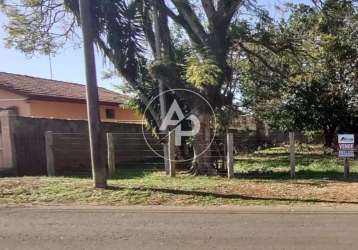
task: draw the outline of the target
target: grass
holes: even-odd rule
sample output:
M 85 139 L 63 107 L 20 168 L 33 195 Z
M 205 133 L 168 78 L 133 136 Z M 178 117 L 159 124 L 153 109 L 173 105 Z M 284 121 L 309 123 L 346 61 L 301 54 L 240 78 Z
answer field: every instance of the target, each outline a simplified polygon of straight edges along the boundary
M 358 204 L 358 162 L 352 162 L 352 178 L 347 181 L 342 179 L 343 168 L 340 161 L 334 156 L 323 155 L 318 148 L 302 148 L 297 156 L 297 166 L 298 172 L 297 179 L 291 181 L 288 177 L 289 163 L 286 148 L 272 148 L 238 156 L 235 163 L 236 178 L 230 180 L 220 177 L 195 177 L 182 173 L 175 178 L 169 178 L 158 168 L 129 167 L 120 169 L 113 180 L 109 180 L 109 188 L 105 190 L 94 189 L 91 179 L 87 177 L 38 177 L 4 178 L 0 179 L 0 204 L 27 204 L 56 205 L 60 204 L 81 205 L 181 205 L 198 205 L 202 206 L 215 205 L 268 205 L 291 204 Z
M 267 149 L 254 152 L 255 153 L 239 155 L 236 159 L 237 161 L 235 166 L 236 172 L 240 173 L 240 176 L 248 178 L 252 177 L 259 178 L 273 178 L 286 179 L 289 177 L 290 165 L 288 154 L 288 149 L 284 147 L 276 147 Z M 339 158 L 334 154 L 325 155 L 321 146 L 315 146 L 303 145 L 298 148 L 296 155 L 296 175 L 298 179 L 334 179 L 332 180 L 342 179 L 343 173 L 343 160 Z M 350 163 L 351 175 L 352 179 L 358 179 L 358 161 L 353 159 Z

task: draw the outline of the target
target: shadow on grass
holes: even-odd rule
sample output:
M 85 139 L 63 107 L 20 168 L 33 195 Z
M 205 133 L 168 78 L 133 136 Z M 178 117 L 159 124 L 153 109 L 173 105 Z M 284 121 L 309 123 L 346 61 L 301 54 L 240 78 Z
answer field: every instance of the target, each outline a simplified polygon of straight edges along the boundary
M 139 162 L 130 164 L 129 163 L 123 164 L 119 166 L 116 166 L 116 171 L 111 179 L 132 179 L 145 177 L 145 176 L 154 172 L 160 172 L 164 171 L 164 165 L 163 167 L 161 163 L 156 164 L 155 162 Z M 92 174 L 89 170 L 83 171 L 76 171 L 78 172 L 71 170 L 73 171 L 65 171 L 58 174 L 58 175 L 68 177 L 74 178 L 83 179 L 91 178 Z
M 160 172 L 164 171 L 164 165 L 162 161 L 151 160 L 151 161 L 142 162 L 124 163 L 118 166 L 116 166 L 116 171 L 113 177 L 113 179 L 128 179 L 141 178 L 153 173 L 154 172 Z
M 164 169 L 159 167 L 145 167 L 139 166 L 135 165 L 137 166 L 122 166 L 119 168 L 117 168 L 117 170 L 115 174 L 112 179 L 117 180 L 124 179 L 128 179 L 143 178 L 148 175 L 154 172 L 160 172 L 164 171 Z
M 193 196 L 206 197 L 226 199 L 239 199 L 249 201 L 267 201 L 290 202 L 296 202 L 317 203 L 321 203 L 344 204 L 358 204 L 358 202 L 352 201 L 338 201 L 334 200 L 316 199 L 304 199 L 290 198 L 268 197 L 259 197 L 251 196 L 236 194 L 225 194 L 212 192 L 183 190 L 176 189 L 160 188 L 145 188 L 137 187 L 129 188 L 121 187 L 111 186 L 107 188 L 115 191 L 125 190 L 140 191 L 144 191 L 157 192 L 176 195 L 189 195 Z
M 301 170 L 296 172 L 296 177 L 293 179 L 291 178 L 289 173 L 287 172 L 260 171 L 250 171 L 246 173 L 235 173 L 235 178 L 240 179 L 246 179 L 279 180 L 283 181 L 292 180 L 320 180 L 325 181 L 329 180 L 334 181 L 354 182 L 358 182 L 358 173 L 351 173 L 348 179 L 344 179 L 343 172 L 333 171 L 319 171 L 305 170 Z

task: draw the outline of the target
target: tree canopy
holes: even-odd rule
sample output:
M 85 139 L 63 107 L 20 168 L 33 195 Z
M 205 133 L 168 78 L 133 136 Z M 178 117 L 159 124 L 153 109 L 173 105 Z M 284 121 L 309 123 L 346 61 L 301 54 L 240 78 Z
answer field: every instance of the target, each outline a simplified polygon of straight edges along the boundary
M 291 13 L 288 19 L 276 24 L 269 22 L 264 23 L 256 29 L 264 28 L 270 31 L 270 38 L 281 39 L 292 42 L 286 48 L 272 49 L 253 43 L 249 44 L 259 56 L 254 56 L 243 47 L 238 50 L 245 55 L 238 65 L 243 69 L 240 88 L 245 106 L 277 128 L 287 130 L 321 130 L 325 132 L 327 146 L 331 145 L 336 130 L 351 132 L 357 129 L 355 125 L 358 117 L 358 105 L 357 100 L 358 80 L 357 76 L 358 68 L 358 9 L 354 1 L 335 1 L 327 0 L 316 6 L 300 5 L 289 5 Z
M 219 115 L 227 113 L 232 107 L 237 85 L 235 69 L 232 65 L 232 54 L 233 38 L 230 31 L 233 24 L 239 21 L 244 22 L 248 16 L 262 14 L 253 1 L 249 0 L 165 0 L 93 0 L 91 4 L 92 19 L 96 44 L 137 94 L 137 104 L 142 107 L 146 105 L 151 98 L 166 89 L 183 88 L 193 90 L 206 98 Z M 28 53 L 39 51 L 43 53 L 50 53 L 60 47 L 66 39 L 76 32 L 75 24 L 79 24 L 79 9 L 78 0 L 3 0 L 1 4 L 10 21 L 7 27 L 9 45 Z M 187 98 L 183 93 L 179 98 L 185 100 L 193 112 L 198 116 L 206 134 L 210 134 L 211 116 L 197 98 Z M 148 120 L 152 120 L 155 125 L 160 121 L 160 110 L 165 109 L 162 102 L 150 110 Z M 208 144 L 207 136 L 199 135 L 194 141 L 194 153 L 196 153 L 195 144 L 199 145 Z M 198 172 L 207 173 L 210 169 L 210 165 L 200 163 Z
M 357 129 L 355 124 L 358 119 L 357 105 L 358 29 L 357 0 L 339 0 L 313 1 L 314 5 L 294 4 L 286 5 L 289 17 L 276 21 L 253 0 L 93 0 L 91 9 L 95 43 L 136 95 L 131 104 L 143 111 L 153 97 L 166 90 L 181 88 L 192 90 L 204 96 L 214 108 L 223 128 L 227 128 L 232 111 L 237 111 L 237 96 L 242 99 L 242 108 L 268 122 L 271 126 L 286 130 L 323 130 L 326 135 L 326 145 L 331 144 L 334 133 L 338 130 L 347 131 Z M 77 30 L 80 25 L 78 0 L 0 0 L 0 6 L 9 19 L 6 29 L 8 33 L 7 44 L 29 54 L 38 53 L 55 53 L 68 41 L 77 39 Z M 210 112 L 197 100 L 178 93 L 180 99 L 184 100 L 193 113 L 197 114 L 203 127 L 208 135 L 212 125 Z M 159 127 L 163 112 L 167 107 L 165 100 L 161 100 L 150 107 L 147 119 L 155 127 Z M 194 141 L 194 155 L 201 144 L 208 144 L 207 137 L 198 137 Z M 198 173 L 208 173 L 210 166 L 196 163 Z

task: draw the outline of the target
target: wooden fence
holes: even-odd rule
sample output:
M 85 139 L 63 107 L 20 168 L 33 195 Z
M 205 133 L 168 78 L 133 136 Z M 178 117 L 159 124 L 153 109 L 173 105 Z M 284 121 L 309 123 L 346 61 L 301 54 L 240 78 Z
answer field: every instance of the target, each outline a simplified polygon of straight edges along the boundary
M 91 161 L 90 152 L 89 138 L 87 134 L 71 133 L 54 133 L 50 131 L 47 131 L 45 137 L 46 138 L 47 172 L 50 176 L 59 175 L 68 173 L 75 173 L 90 172 Z M 120 165 L 137 164 L 159 158 L 151 149 L 155 148 L 160 153 L 162 149 L 162 146 L 158 140 L 148 133 L 147 136 L 147 141 L 144 140 L 142 133 L 107 133 L 107 136 L 103 136 L 103 151 L 102 153 L 107 155 L 108 159 L 108 168 L 111 172 Z M 146 144 L 150 142 L 150 147 Z

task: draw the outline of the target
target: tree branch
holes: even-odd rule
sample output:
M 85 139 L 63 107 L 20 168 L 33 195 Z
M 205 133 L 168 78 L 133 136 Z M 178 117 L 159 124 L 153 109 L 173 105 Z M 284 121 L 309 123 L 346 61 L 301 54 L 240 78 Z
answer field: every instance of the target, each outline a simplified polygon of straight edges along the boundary
M 206 14 L 209 24 L 209 29 L 212 29 L 214 25 L 214 21 L 216 16 L 216 11 L 213 3 L 212 0 L 201 0 L 203 8 Z
M 179 25 L 183 27 L 186 31 L 191 40 L 198 46 L 202 46 L 202 44 L 200 38 L 196 35 L 194 31 L 181 15 L 177 15 L 164 3 L 159 3 L 158 5 L 158 9 L 169 17 L 175 22 Z
M 220 20 L 219 23 L 226 26 L 229 25 L 230 22 L 234 15 L 237 11 L 242 3 L 242 0 L 219 0 L 218 5 L 217 16 L 218 16 Z
M 150 12 L 149 14 L 150 8 L 145 4 L 143 4 L 142 16 L 143 30 L 144 33 L 150 46 L 154 56 L 156 54 L 155 37 L 152 25 L 152 21 L 150 17 Z
M 256 57 L 263 65 L 273 72 L 279 74 L 281 77 L 286 78 L 287 78 L 286 74 L 285 73 L 270 65 L 270 63 L 262 56 L 260 54 L 253 51 L 247 48 L 243 43 L 239 42 L 237 42 L 237 45 L 245 52 L 249 55 Z
M 198 37 L 202 44 L 202 45 L 207 46 L 208 40 L 208 36 L 205 30 L 197 16 L 190 5 L 189 1 L 187 0 L 172 0 L 173 4 L 174 4 L 178 11 L 180 16 L 182 16 L 188 26 L 184 27 L 187 31 L 190 36 L 194 35 L 189 33 L 195 32 L 193 33 Z M 190 29 L 191 30 L 186 29 L 189 25 Z

